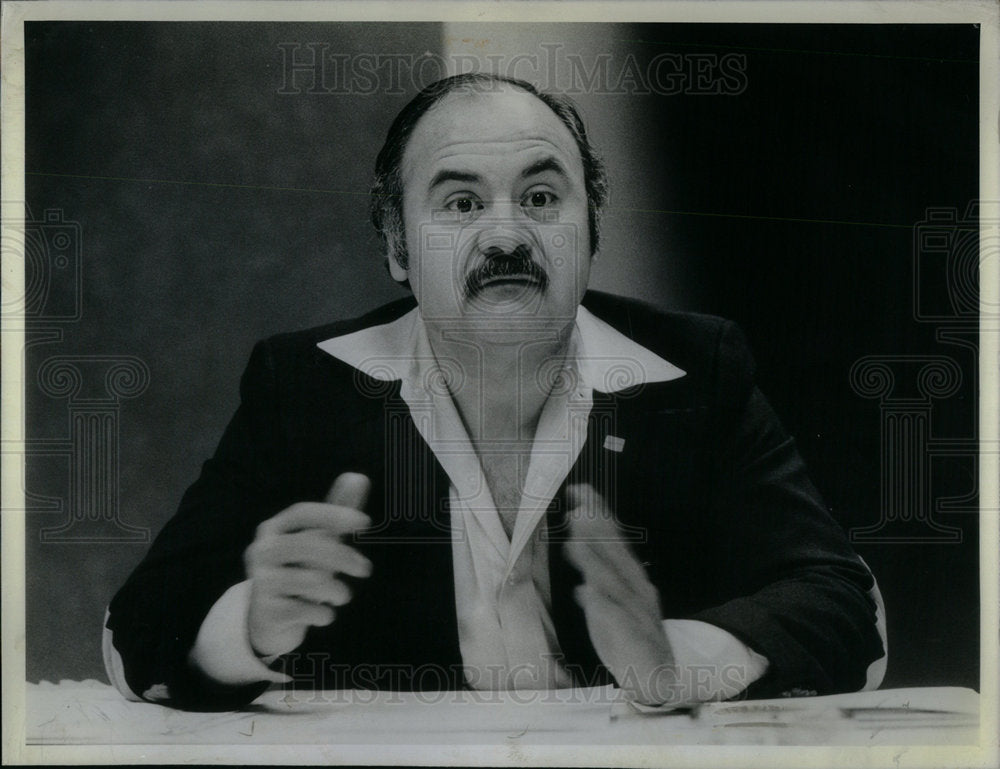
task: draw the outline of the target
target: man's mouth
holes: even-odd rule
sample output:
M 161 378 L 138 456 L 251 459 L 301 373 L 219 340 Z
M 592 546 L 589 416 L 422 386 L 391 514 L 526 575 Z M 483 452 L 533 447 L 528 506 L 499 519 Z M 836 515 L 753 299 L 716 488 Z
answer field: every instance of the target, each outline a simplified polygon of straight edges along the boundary
M 525 273 L 502 276 L 498 276 L 486 279 L 479 283 L 480 289 L 492 286 L 518 284 L 540 284 L 541 282 L 537 276 Z

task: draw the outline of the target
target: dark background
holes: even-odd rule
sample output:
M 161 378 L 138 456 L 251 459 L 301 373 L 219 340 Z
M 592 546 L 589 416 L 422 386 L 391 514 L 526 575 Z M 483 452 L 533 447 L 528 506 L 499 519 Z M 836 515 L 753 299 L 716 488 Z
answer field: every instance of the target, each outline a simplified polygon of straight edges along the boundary
M 29 322 L 26 364 L 29 511 L 27 515 L 27 679 L 105 678 L 99 652 L 103 608 L 146 550 L 114 522 L 84 529 L 87 541 L 42 540 L 71 517 L 69 457 L 43 447 L 66 440 L 71 403 L 38 389 L 38 371 L 53 356 L 134 356 L 150 371 L 146 390 L 117 404 L 118 522 L 157 533 L 213 448 L 237 403 L 237 382 L 255 339 L 355 315 L 403 294 L 384 272 L 367 216 L 367 186 L 384 131 L 414 90 L 410 77 L 404 94 L 282 94 L 282 42 L 327 42 L 338 54 L 452 52 L 456 43 L 446 24 L 27 23 L 26 28 L 26 197 L 35 221 L 51 210 L 78 226 L 80 287 L 53 278 L 49 302 L 77 303 L 80 318 L 68 321 L 41 312 Z M 933 404 L 930 429 L 935 439 L 975 439 L 977 384 L 975 350 L 937 337 L 953 320 L 921 321 L 914 301 L 914 228 L 932 207 L 962 210 L 978 196 L 978 30 L 975 26 L 625 25 L 503 26 L 506 33 L 557 43 L 592 57 L 602 50 L 643 63 L 662 52 L 745 55 L 746 86 L 739 95 L 584 93 L 577 98 L 611 170 L 612 198 L 593 286 L 671 307 L 723 315 L 741 323 L 758 358 L 761 384 L 794 436 L 834 514 L 850 532 L 879 523 L 884 512 L 879 401 L 859 396 L 850 386 L 850 366 L 866 355 L 950 356 L 962 369 L 961 387 Z M 935 519 L 959 532 L 960 542 L 931 542 L 927 526 L 910 542 L 867 541 L 856 546 L 876 574 L 887 606 L 891 658 L 884 686 L 943 685 L 979 686 L 978 548 L 974 457 L 957 450 L 951 458 L 918 457 L 928 469 L 927 502 L 966 495 L 969 500 Z M 494 39 L 500 25 L 482 25 L 482 40 Z

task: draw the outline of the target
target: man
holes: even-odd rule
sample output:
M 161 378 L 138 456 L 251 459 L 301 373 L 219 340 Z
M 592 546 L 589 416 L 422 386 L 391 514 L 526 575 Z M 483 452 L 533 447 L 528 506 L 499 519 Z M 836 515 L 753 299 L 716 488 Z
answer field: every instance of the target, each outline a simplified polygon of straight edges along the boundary
M 372 217 L 386 240 L 389 270 L 415 297 L 375 311 L 357 321 L 274 338 L 256 346 L 241 384 L 242 403 L 212 459 L 108 611 L 106 657 L 110 677 L 126 695 L 194 708 L 239 707 L 275 681 L 329 688 L 557 688 L 615 682 L 637 703 L 673 707 L 707 699 L 833 692 L 877 686 L 885 664 L 884 624 L 874 579 L 824 509 L 796 451 L 754 383 L 752 359 L 734 325 L 704 316 L 660 315 L 629 301 L 586 292 L 606 184 L 574 108 L 521 81 L 465 74 L 425 88 L 397 117 L 377 162 Z

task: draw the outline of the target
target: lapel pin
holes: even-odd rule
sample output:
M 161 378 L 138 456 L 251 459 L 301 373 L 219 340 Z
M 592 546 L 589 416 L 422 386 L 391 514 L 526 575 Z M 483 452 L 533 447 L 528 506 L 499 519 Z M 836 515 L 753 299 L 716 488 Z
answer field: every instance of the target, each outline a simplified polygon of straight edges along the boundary
M 605 438 L 603 446 L 605 449 L 619 453 L 622 452 L 626 441 L 622 438 L 608 434 Z

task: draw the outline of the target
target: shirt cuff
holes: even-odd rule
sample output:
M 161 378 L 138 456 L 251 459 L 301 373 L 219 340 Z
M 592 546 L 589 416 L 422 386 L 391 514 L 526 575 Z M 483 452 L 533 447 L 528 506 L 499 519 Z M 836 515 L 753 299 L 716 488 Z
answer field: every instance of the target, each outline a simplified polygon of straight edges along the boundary
M 247 580 L 230 587 L 213 605 L 201 626 L 194 645 L 189 655 L 189 661 L 207 676 L 222 684 L 241 685 L 266 681 L 278 683 L 286 683 L 292 680 L 290 676 L 271 670 L 267 665 L 274 657 L 262 659 L 256 655 L 250 644 L 248 634 L 248 616 L 250 601 L 251 582 Z
M 125 675 L 123 661 L 120 654 L 114 645 L 113 632 L 108 628 L 107 624 L 110 614 L 109 609 L 105 609 L 104 622 L 102 636 L 102 652 L 106 673 L 113 686 L 129 701 L 141 702 L 142 698 L 135 694 L 128 685 Z
M 656 712 L 688 707 L 701 702 L 731 699 L 737 696 L 751 684 L 765 674 L 769 666 L 767 658 L 755 652 L 728 632 L 712 624 L 696 620 L 669 619 L 663 622 L 664 631 L 671 647 L 675 663 L 680 673 L 679 684 L 682 695 L 677 701 L 662 705 L 646 705 L 632 702 L 632 706 L 641 712 Z
M 861 691 L 871 691 L 877 689 L 881 684 L 886 673 L 888 644 L 884 601 L 877 583 L 873 575 L 873 583 L 869 593 L 875 605 L 876 623 L 876 628 L 883 645 L 883 655 L 870 664 L 866 673 L 866 683 Z M 859 560 L 868 568 L 867 564 L 859 555 Z

